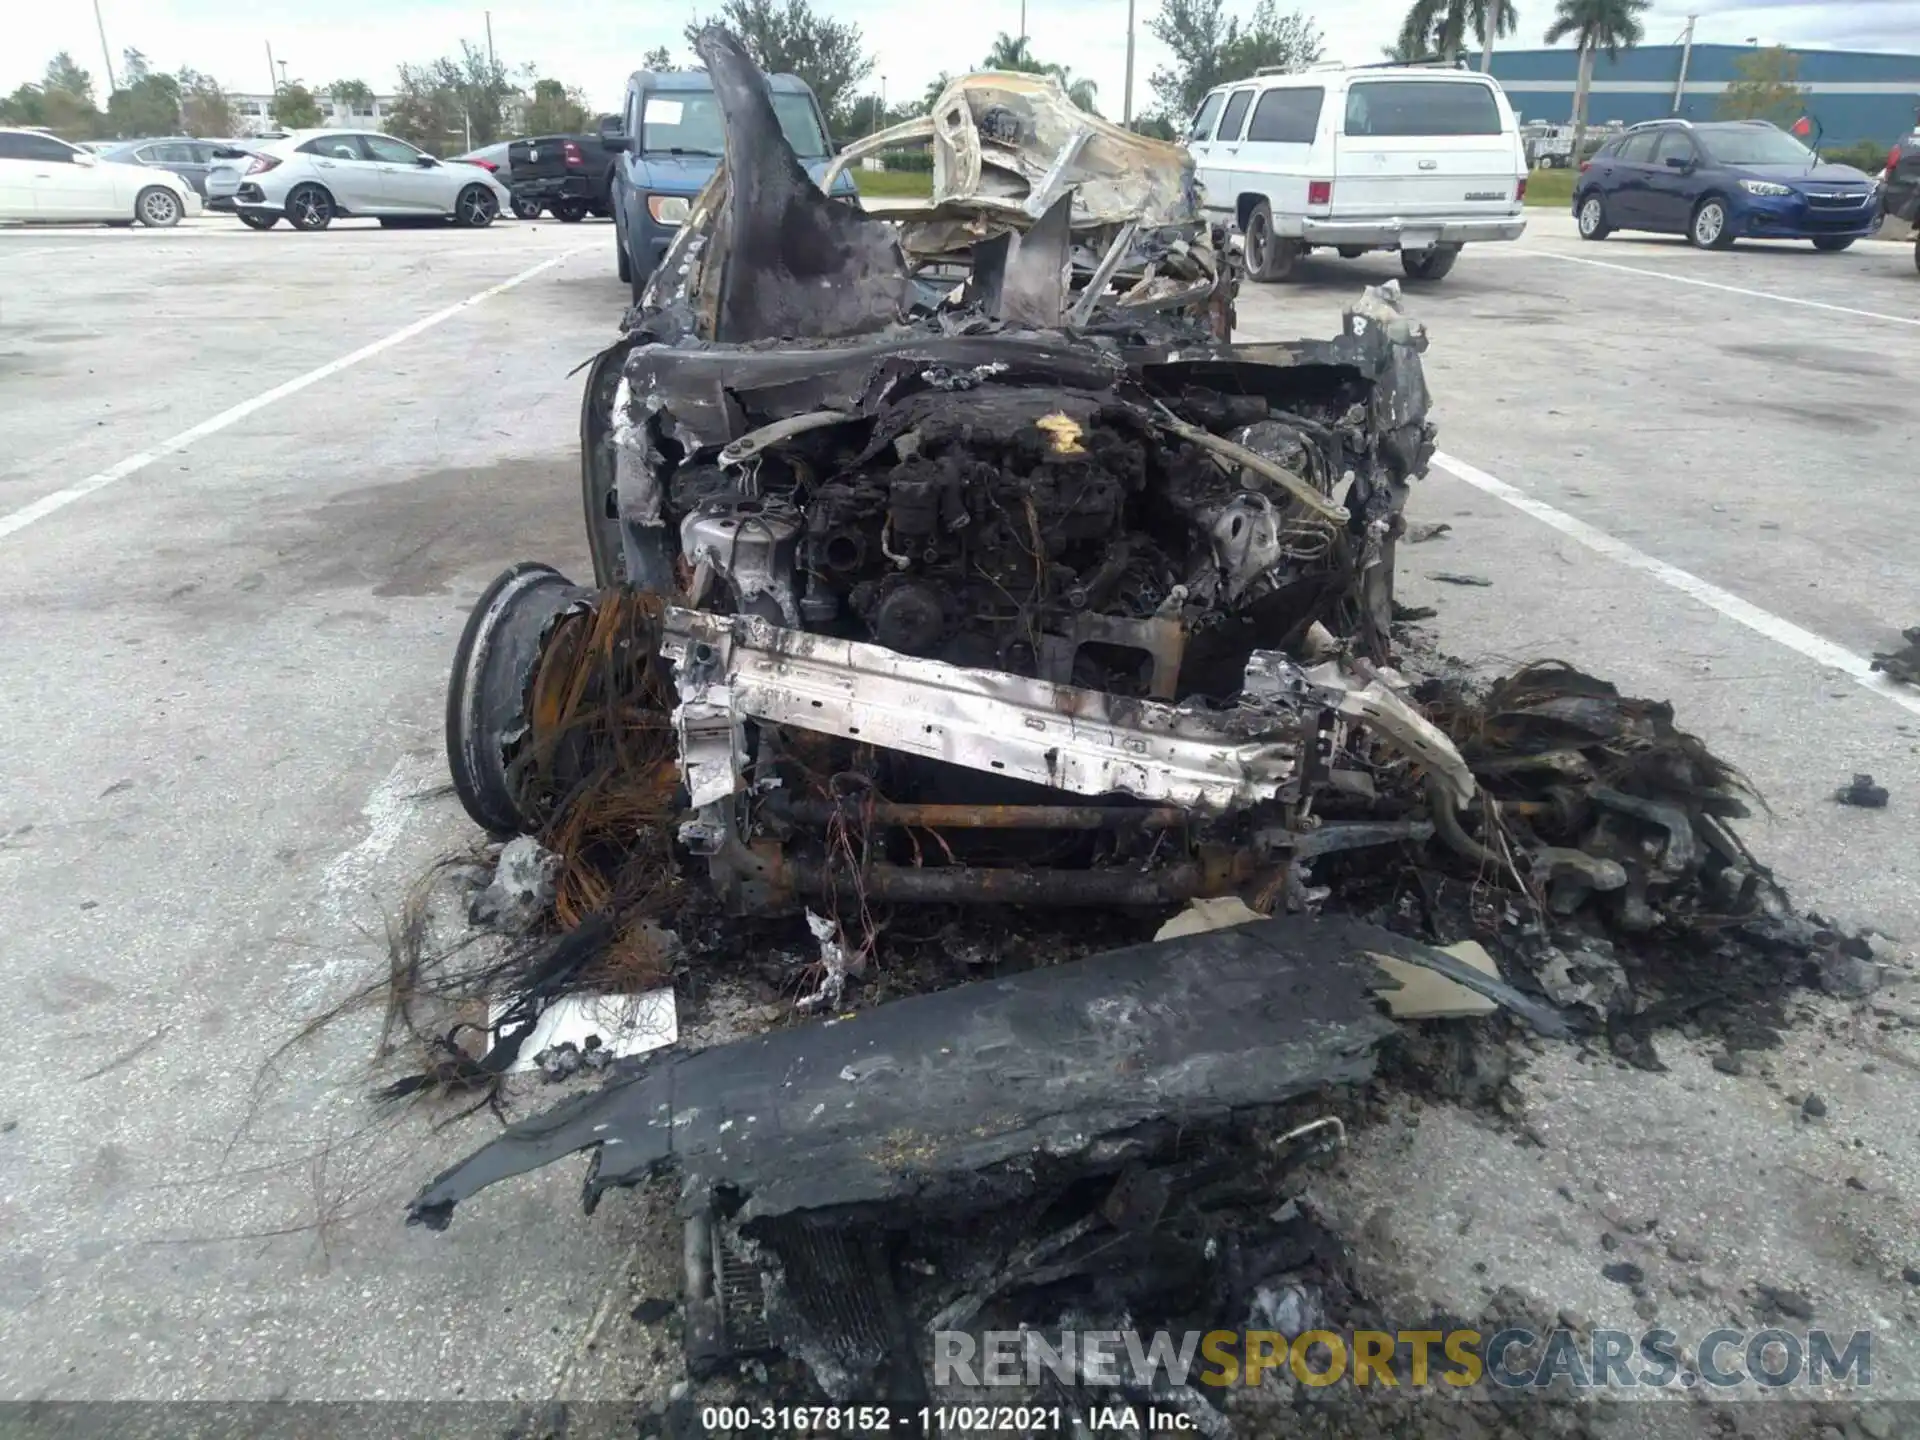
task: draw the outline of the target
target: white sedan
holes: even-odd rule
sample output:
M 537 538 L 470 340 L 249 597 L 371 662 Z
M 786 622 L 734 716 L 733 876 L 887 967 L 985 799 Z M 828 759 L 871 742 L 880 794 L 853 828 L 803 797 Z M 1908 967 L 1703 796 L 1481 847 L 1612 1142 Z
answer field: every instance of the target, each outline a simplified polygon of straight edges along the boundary
M 40 130 L 0 128 L 0 221 L 140 223 L 165 229 L 201 212 L 201 201 L 190 184 L 171 173 L 135 164 L 115 163 Z
M 443 162 L 394 137 L 376 133 L 328 129 L 296 131 L 283 137 L 248 143 L 248 153 L 218 153 L 206 181 L 209 208 L 236 214 L 253 229 L 269 229 L 284 217 L 296 230 L 321 231 L 338 217 L 371 216 L 385 225 L 436 218 L 474 227 L 488 226 L 511 201 L 511 192 L 490 173 L 476 166 Z

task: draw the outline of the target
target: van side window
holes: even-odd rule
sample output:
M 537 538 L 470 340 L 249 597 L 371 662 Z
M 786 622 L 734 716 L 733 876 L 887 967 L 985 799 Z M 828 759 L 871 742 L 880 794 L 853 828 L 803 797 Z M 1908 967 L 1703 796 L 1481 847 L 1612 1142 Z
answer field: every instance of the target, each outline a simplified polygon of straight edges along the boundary
M 1195 115 L 1187 136 L 1188 141 L 1203 141 L 1210 138 L 1214 122 L 1218 116 L 1224 101 L 1224 94 L 1217 92 L 1206 96 Z
M 1225 112 L 1216 139 L 1222 142 L 1239 140 L 1245 116 L 1254 94 L 1251 89 L 1243 89 L 1233 93 L 1226 106 Z
M 1501 119 L 1492 88 L 1476 81 L 1402 80 L 1377 80 L 1353 83 L 1348 90 L 1345 131 L 1348 136 L 1398 137 L 1501 134 Z
M 1266 91 L 1255 106 L 1246 136 L 1247 140 L 1311 144 L 1316 136 L 1324 98 L 1324 89 L 1319 87 L 1303 88 L 1277 88 Z

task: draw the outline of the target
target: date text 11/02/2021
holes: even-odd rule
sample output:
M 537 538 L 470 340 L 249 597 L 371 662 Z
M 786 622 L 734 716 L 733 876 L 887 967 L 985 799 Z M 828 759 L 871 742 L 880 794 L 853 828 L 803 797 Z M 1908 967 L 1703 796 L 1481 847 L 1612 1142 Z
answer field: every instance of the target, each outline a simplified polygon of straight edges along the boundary
M 896 1429 L 920 1434 L 976 1431 L 1001 1434 L 1059 1432 L 1076 1422 L 1090 1430 L 1183 1432 L 1194 1428 L 1193 1418 L 1177 1411 L 1121 1405 L 1092 1407 L 1081 1413 L 1070 1413 L 1061 1407 L 966 1405 L 897 1410 L 883 1405 L 841 1406 L 708 1406 L 700 1411 L 701 1430 L 708 1433 L 831 1433 L 868 1434 Z

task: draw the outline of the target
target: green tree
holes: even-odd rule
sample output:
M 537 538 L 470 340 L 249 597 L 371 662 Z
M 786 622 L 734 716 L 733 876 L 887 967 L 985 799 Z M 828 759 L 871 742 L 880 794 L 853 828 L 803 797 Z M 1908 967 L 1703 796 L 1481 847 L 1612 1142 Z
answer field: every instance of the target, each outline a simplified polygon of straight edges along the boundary
M 576 88 L 571 90 L 558 80 L 548 78 L 536 81 L 532 90 L 532 98 L 526 110 L 524 127 L 527 134 L 533 135 L 582 133 L 589 128 L 590 112 L 583 93 Z
M 1420 59 L 1431 53 L 1450 65 L 1459 58 L 1469 29 L 1483 46 L 1488 38 L 1487 26 L 1491 0 L 1414 0 L 1403 21 L 1395 58 Z M 1517 27 L 1517 12 L 1512 0 L 1498 0 L 1497 34 L 1502 37 L 1511 35 Z
M 433 65 L 402 64 L 398 69 L 398 88 L 394 103 L 387 109 L 384 122 L 386 131 L 430 153 L 455 153 L 464 149 L 465 125 L 462 110 L 453 92 L 439 82 Z
M 643 57 L 641 68 L 651 71 L 669 71 L 674 68 L 670 50 L 665 46 L 658 46 L 647 51 Z
M 48 64 L 41 85 L 23 84 L 9 96 L 0 99 L 0 123 L 44 127 L 69 140 L 91 139 L 106 135 L 106 120 L 94 103 L 91 75 L 75 63 L 68 52 L 61 51 Z
M 860 26 L 815 13 L 807 0 L 723 0 L 720 14 L 687 26 L 686 39 L 691 46 L 705 25 L 719 24 L 734 32 L 762 71 L 795 74 L 812 89 L 833 130 L 844 133 L 857 86 L 874 71 L 874 58 L 865 49 Z
M 184 66 L 176 77 L 180 88 L 180 121 L 183 132 L 195 136 L 221 138 L 234 136 L 238 127 L 238 122 L 229 98 L 219 84 L 211 77 Z
M 375 100 L 375 92 L 366 82 L 356 79 L 341 79 L 333 82 L 322 91 L 338 104 L 347 108 L 350 114 L 355 110 L 366 111 L 371 109 Z
M 272 119 L 283 129 L 315 128 L 323 124 L 324 117 L 314 93 L 297 81 L 283 86 L 275 93 L 271 105 Z
M 121 138 L 135 138 L 178 133 L 181 127 L 181 85 L 173 76 L 154 72 L 146 56 L 139 49 L 129 48 L 123 52 L 122 86 L 109 96 L 107 112 L 109 127 Z
M 1058 64 L 1041 62 L 1032 54 L 1029 37 L 1014 38 L 1002 31 L 979 68 L 984 70 L 1047 75 L 1057 79 L 1075 107 L 1097 115 L 1097 84 L 1089 78 L 1074 78 L 1069 67 Z M 934 92 L 932 100 L 937 100 L 939 92 Z
M 923 113 L 932 111 L 940 97 L 956 78 L 949 72 L 943 69 L 934 80 L 930 82 L 924 94 L 921 108 Z
M 1259 0 L 1248 23 L 1226 13 L 1225 0 L 1162 0 L 1161 8 L 1148 23 L 1149 32 L 1173 53 L 1174 64 L 1154 69 L 1149 81 L 1163 116 L 1180 131 L 1205 94 L 1216 85 L 1252 75 L 1258 68 L 1273 67 L 1285 73 L 1302 69 L 1322 58 L 1324 37 L 1312 21 L 1298 11 L 1280 14 L 1271 0 Z
M 1718 107 L 1720 117 L 1726 119 L 1766 119 L 1785 127 L 1804 113 L 1811 92 L 1798 84 L 1799 59 L 1797 55 L 1784 47 L 1775 46 L 1756 50 L 1736 57 L 1733 63 L 1737 78 L 1726 86 Z

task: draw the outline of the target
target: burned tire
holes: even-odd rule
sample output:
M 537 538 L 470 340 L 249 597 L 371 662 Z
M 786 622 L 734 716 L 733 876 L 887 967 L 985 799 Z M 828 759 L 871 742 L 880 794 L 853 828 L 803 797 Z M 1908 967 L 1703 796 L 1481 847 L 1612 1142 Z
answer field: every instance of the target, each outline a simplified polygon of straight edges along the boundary
M 555 218 L 565 223 L 577 223 L 583 220 L 587 213 L 587 204 L 579 201 L 566 201 L 555 204 L 552 209 Z
M 1697 207 L 1689 223 L 1688 238 L 1695 248 L 1721 250 L 1731 247 L 1734 239 L 1725 202 L 1717 197 L 1710 196 Z
M 1440 281 L 1452 270 L 1460 252 L 1459 245 L 1438 245 L 1424 251 L 1401 251 L 1402 269 L 1409 280 L 1428 283 Z
M 311 232 L 323 231 L 329 226 L 335 213 L 334 199 L 325 188 L 317 184 L 308 183 L 297 186 L 288 196 L 285 207 L 287 218 L 296 230 Z
M 259 231 L 264 231 L 274 228 L 282 217 L 277 214 L 263 214 L 256 211 L 238 211 L 239 218 L 246 227 Z
M 495 834 L 511 834 L 532 828 L 537 818 L 523 812 L 508 776 L 508 738 L 525 730 L 527 691 L 542 639 L 554 617 L 570 603 L 589 594 L 545 564 L 524 561 L 506 570 L 486 588 L 468 619 L 455 653 L 446 706 L 446 745 L 451 780 L 464 809 L 475 822 Z
M 1603 241 L 1612 233 L 1612 227 L 1607 215 L 1603 198 L 1598 193 L 1589 193 L 1582 201 L 1577 212 L 1578 229 L 1582 239 L 1589 241 Z
M 538 201 L 516 197 L 511 202 L 512 213 L 520 220 L 529 221 L 538 219 L 542 212 L 543 207 Z
M 177 225 L 183 216 L 184 208 L 178 196 L 164 186 L 150 186 L 139 192 L 135 204 L 135 215 L 141 224 L 150 228 L 171 228 Z
M 1243 250 L 1248 276 L 1261 283 L 1276 283 L 1289 279 L 1301 250 L 1298 242 L 1278 237 L 1274 232 L 1270 206 L 1262 200 L 1256 204 L 1247 221 L 1243 241 Z

